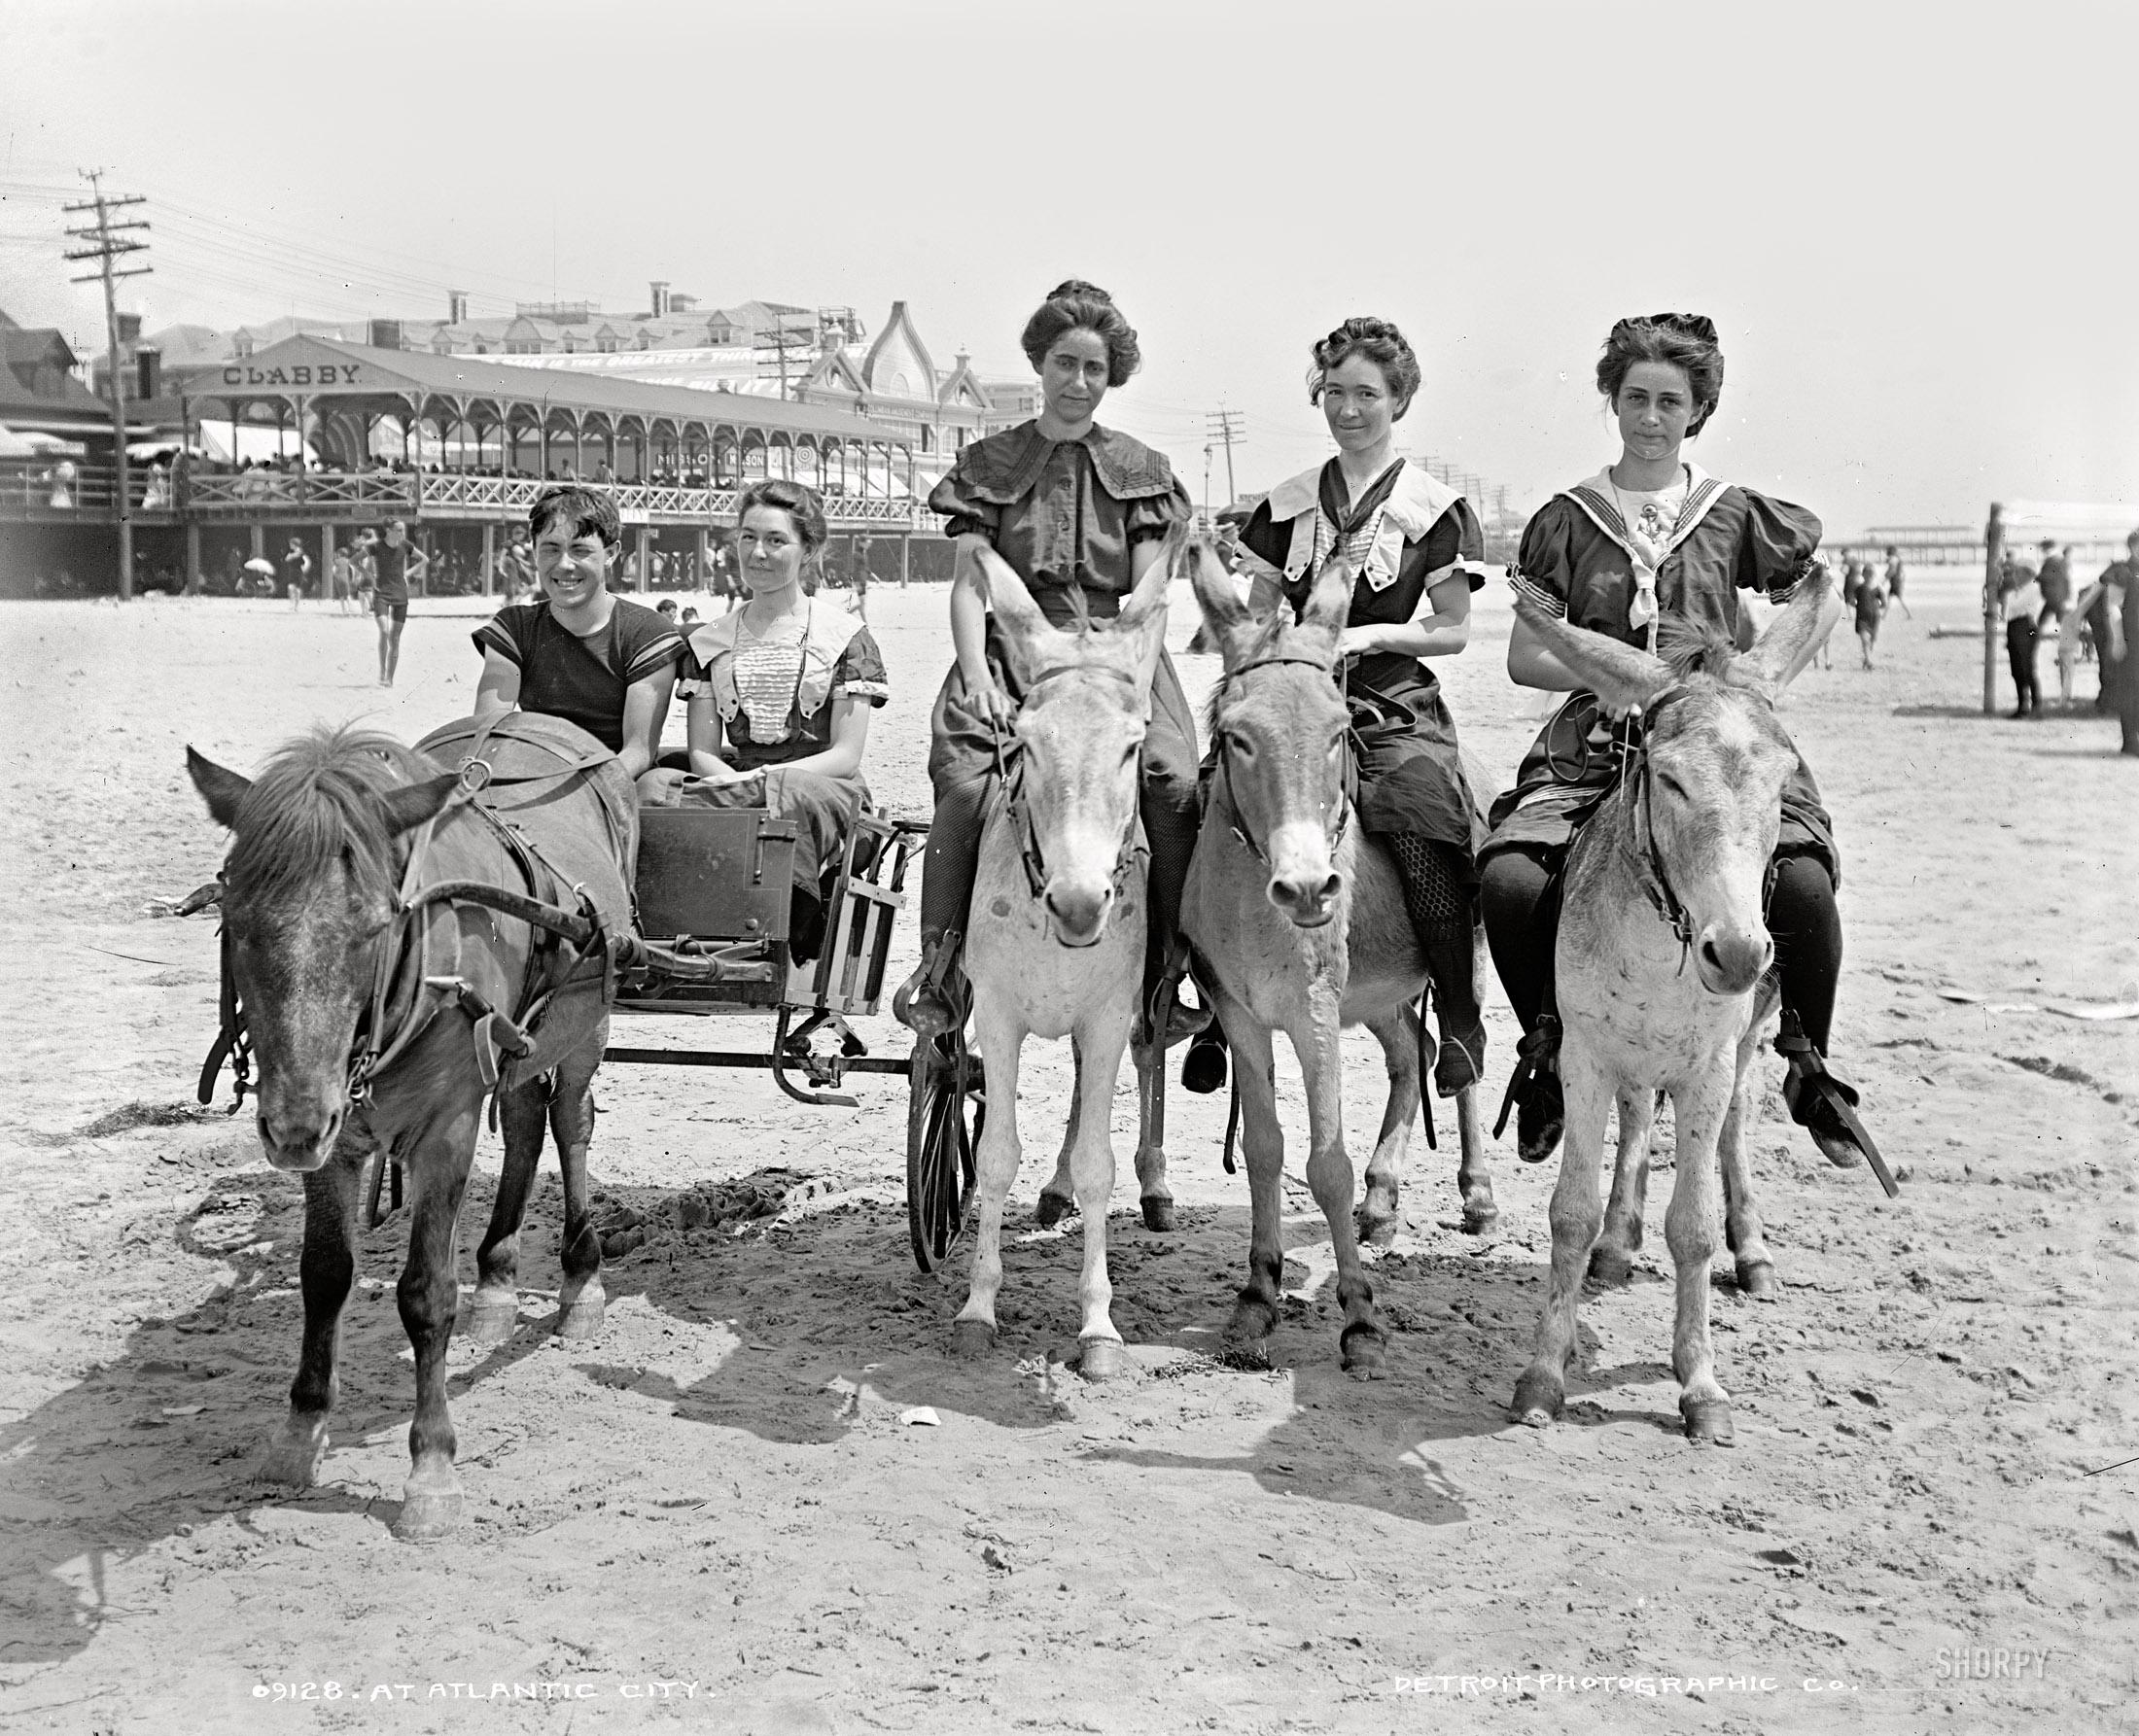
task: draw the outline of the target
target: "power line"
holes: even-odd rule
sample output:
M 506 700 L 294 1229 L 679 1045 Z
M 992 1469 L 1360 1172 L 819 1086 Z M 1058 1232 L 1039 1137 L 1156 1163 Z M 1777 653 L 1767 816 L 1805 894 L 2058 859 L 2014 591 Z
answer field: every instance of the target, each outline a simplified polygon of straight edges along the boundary
M 1206 414 L 1207 434 L 1213 441 L 1222 441 L 1225 450 L 1228 483 L 1228 504 L 1238 498 L 1234 468 L 1234 444 L 1237 439 L 1245 440 L 1245 418 L 1242 413 L 1224 408 Z
M 64 206 L 67 215 L 96 214 L 94 224 L 69 227 L 67 233 L 91 244 L 64 255 L 72 263 L 95 260 L 97 270 L 72 279 L 76 284 L 101 280 L 110 351 L 109 387 L 114 427 L 116 497 L 119 537 L 119 595 L 123 600 L 132 597 L 132 528 L 123 382 L 115 288 L 117 279 L 150 274 L 151 268 L 145 261 L 120 268 L 117 262 L 148 250 L 148 242 L 134 237 L 151 226 L 145 220 L 113 221 L 113 212 L 144 205 L 142 196 L 106 196 L 101 190 L 101 171 L 82 171 L 92 188 L 92 199 Z

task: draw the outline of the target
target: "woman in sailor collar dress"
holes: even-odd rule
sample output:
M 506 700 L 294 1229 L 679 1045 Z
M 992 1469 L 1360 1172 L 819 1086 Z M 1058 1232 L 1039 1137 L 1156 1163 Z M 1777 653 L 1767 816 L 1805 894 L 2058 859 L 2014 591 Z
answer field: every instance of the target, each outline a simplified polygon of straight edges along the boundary
M 771 479 L 747 488 L 739 503 L 735 545 L 745 604 L 730 613 L 696 625 L 688 635 L 681 690 L 687 697 L 690 778 L 670 777 L 666 793 L 649 798 L 688 806 L 764 808 L 798 824 L 793 879 L 797 899 L 795 956 L 813 955 L 823 869 L 839 856 L 847 829 L 869 797 L 860 770 L 871 712 L 888 700 L 885 666 L 872 634 L 843 608 L 822 606 L 803 589 L 802 573 L 825 545 L 827 524 L 815 491 L 785 479 Z
M 1615 324 L 1596 368 L 1597 387 L 1615 410 L 1624 449 L 1617 463 L 1554 498 L 1527 524 L 1514 584 L 1543 610 L 1585 628 L 1653 648 L 1660 613 L 1670 613 L 1750 643 L 1751 622 L 1738 606 L 1741 590 L 1783 604 L 1816 564 L 1821 523 L 1805 509 L 1713 478 L 1681 459 L 1681 442 L 1700 432 L 1719 402 L 1725 367 L 1712 323 L 1701 315 L 1663 314 Z M 1556 875 L 1573 832 L 1606 792 L 1616 772 L 1608 723 L 1595 701 L 1518 619 L 1508 648 L 1508 674 L 1521 685 L 1570 694 L 1522 761 L 1516 785 L 1492 805 L 1492 832 L 1480 851 L 1484 918 L 1496 968 L 1525 1030 L 1518 1073 L 1519 1155 L 1541 1162 L 1558 1142 L 1562 1121 L 1552 980 L 1559 910 Z M 1783 1023 L 1777 1046 L 1790 1059 L 1784 1093 L 1794 1117 L 1836 1163 L 1858 1162 L 1859 1148 L 1833 1099 L 1855 1103 L 1858 1094 L 1824 1065 L 1842 954 L 1835 894 L 1841 863 L 1831 822 L 1803 757 L 1785 789 L 1768 910 L 1781 985 Z M 1825 625 L 1831 629 L 1841 606 L 1830 595 Z
M 1407 910 L 1428 963 L 1442 1033 L 1433 1081 L 1439 1096 L 1452 1096 L 1483 1076 L 1485 1037 L 1474 977 L 1474 848 L 1484 826 L 1458 760 L 1455 725 L 1426 658 L 1455 655 L 1467 644 L 1471 594 L 1484 583 L 1482 532 L 1474 512 L 1461 496 L 1394 452 L 1394 430 L 1421 384 L 1420 366 L 1398 327 L 1376 318 L 1355 316 L 1314 345 L 1309 395 L 1323 410 L 1339 455 L 1278 485 L 1241 533 L 1242 545 L 1262 562 L 1249 594 L 1253 608 L 1271 609 L 1281 596 L 1298 613 L 1329 560 L 1348 559 L 1358 573 L 1342 643 L 1358 747 L 1356 803 L 1361 829 L 1382 837 L 1400 867 Z M 1185 1073 L 1192 1087 L 1214 1087 L 1223 1074 L 1209 1059 L 1213 1032 L 1205 1032 Z
M 999 730 L 1006 733 L 1022 697 L 998 640 L 967 544 L 989 545 L 1018 573 L 1050 622 L 1060 628 L 1112 617 L 1160 551 L 1169 529 L 1191 518 L 1191 504 L 1164 456 L 1094 421 L 1106 391 L 1127 381 L 1141 362 L 1136 333 L 1104 290 L 1074 279 L 1056 288 L 1024 328 L 1022 346 L 1040 382 L 1044 407 L 1037 419 L 968 444 L 929 501 L 962 547 L 949 604 L 956 659 L 935 703 L 929 768 L 936 799 L 925 864 L 921 913 L 922 963 L 894 1002 L 899 1016 L 925 1036 L 947 1029 L 954 1016 L 940 990 L 940 953 L 964 931 Z M 1198 826 L 1194 721 L 1170 659 L 1162 653 L 1154 679 L 1142 761 L 1140 814 L 1150 851 L 1144 1006 L 1176 950 L 1181 894 Z M 1177 1006 L 1169 1041 L 1192 1032 L 1209 1019 Z

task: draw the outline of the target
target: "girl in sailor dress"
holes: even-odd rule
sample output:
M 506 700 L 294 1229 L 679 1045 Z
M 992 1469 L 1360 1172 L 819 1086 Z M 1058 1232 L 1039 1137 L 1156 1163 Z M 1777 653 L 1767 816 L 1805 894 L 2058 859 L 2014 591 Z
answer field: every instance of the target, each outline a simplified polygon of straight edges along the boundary
M 1283 601 L 1298 614 L 1329 561 L 1348 560 L 1357 575 L 1342 644 L 1355 740 L 1358 823 L 1388 847 L 1400 869 L 1407 909 L 1428 965 L 1442 1033 L 1433 1081 L 1439 1096 L 1452 1096 L 1483 1076 L 1485 1035 L 1475 980 L 1473 944 L 1474 851 L 1484 826 L 1459 761 L 1455 724 L 1427 659 L 1459 653 L 1467 643 L 1471 594 L 1484 584 L 1483 537 L 1476 515 L 1462 496 L 1394 452 L 1394 424 L 1406 413 L 1421 382 L 1420 364 L 1397 326 L 1373 317 L 1354 317 L 1314 345 L 1309 396 L 1322 408 L 1339 455 L 1280 484 L 1255 510 L 1241 535 L 1241 545 L 1258 560 L 1249 600 L 1261 611 Z M 1184 1073 L 1192 1088 L 1213 1084 L 1223 1075 L 1197 1053 Z M 1211 1032 L 1197 1040 L 1208 1053 Z
M 1714 478 L 1680 458 L 1680 447 L 1715 411 L 1725 370 L 1713 325 L 1701 315 L 1664 314 L 1616 324 L 1597 365 L 1597 386 L 1615 410 L 1625 447 L 1617 464 L 1556 496 L 1529 520 L 1520 547 L 1514 586 L 1545 612 L 1627 642 L 1653 647 L 1660 614 L 1670 613 L 1750 643 L 1751 622 L 1738 602 L 1741 591 L 1783 605 L 1817 564 L 1821 523 L 1806 509 Z M 1552 978 L 1559 914 L 1557 873 L 1572 834 L 1609 789 L 1617 773 L 1608 718 L 1519 618 L 1511 636 L 1507 670 L 1518 684 L 1570 693 L 1522 761 L 1515 786 L 1492 804 L 1490 832 L 1480 851 L 1483 915 L 1495 966 L 1525 1032 L 1515 1085 L 1521 1157 L 1542 1162 L 1560 1139 L 1561 1115 Z M 1858 1161 L 1860 1146 L 1837 1104 L 1854 1105 L 1858 1094 L 1825 1065 L 1841 964 L 1840 858 L 1831 821 L 1803 756 L 1785 787 L 1768 908 L 1783 1001 L 1782 1050 L 1791 1063 L 1784 1090 L 1793 1116 L 1838 1164 Z M 1841 606 L 1830 598 L 1829 628 Z

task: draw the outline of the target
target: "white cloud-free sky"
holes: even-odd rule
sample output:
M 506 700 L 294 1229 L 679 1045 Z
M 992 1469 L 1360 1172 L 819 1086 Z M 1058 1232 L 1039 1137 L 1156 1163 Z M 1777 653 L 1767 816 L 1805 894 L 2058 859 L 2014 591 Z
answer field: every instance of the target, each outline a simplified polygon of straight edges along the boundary
M 0 0 L 0 307 L 102 345 L 97 298 L 67 285 L 57 206 L 86 165 L 148 198 L 156 274 L 130 286 L 150 324 L 443 313 L 447 287 L 470 289 L 478 314 L 556 294 L 633 311 L 658 277 L 713 305 L 752 297 L 856 306 L 873 329 L 902 296 L 941 364 L 964 347 L 987 372 L 1019 370 L 1018 330 L 1044 291 L 1070 274 L 1107 286 L 1142 335 L 1146 366 L 1101 417 L 1161 446 L 1200 493 L 1209 409 L 1241 412 L 1240 486 L 1262 487 L 1330 449 L 1301 382 L 1311 340 L 1350 312 L 1377 312 L 1404 326 L 1427 371 L 1404 439 L 1536 501 L 1617 453 L 1591 379 L 1596 348 L 1616 316 L 1676 307 L 1712 315 L 1729 357 L 1723 409 L 1693 454 L 1712 471 L 1809 504 L 1842 535 L 1876 524 L 1980 522 L 1991 499 L 2139 503 L 2139 37 L 2131 6 L 1657 5 L 1074 4 L 675 4 L 58 5 Z

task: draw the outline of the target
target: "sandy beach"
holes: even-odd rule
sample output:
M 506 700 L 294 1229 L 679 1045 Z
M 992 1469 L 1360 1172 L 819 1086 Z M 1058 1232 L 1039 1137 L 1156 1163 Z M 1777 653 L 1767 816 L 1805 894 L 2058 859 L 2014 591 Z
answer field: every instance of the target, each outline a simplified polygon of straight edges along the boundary
M 949 1360 L 965 1250 L 944 1279 L 917 1274 L 905 1243 L 901 1082 L 861 1078 L 859 1109 L 805 1110 L 759 1074 L 608 1068 L 591 1165 L 612 1215 L 640 1214 L 647 1241 L 609 1267 L 609 1323 L 591 1344 L 551 1337 L 560 1201 L 552 1159 L 532 1210 L 518 1333 L 494 1351 L 455 1344 L 451 1390 L 470 1521 L 443 1545 L 395 1543 L 413 1384 L 392 1296 L 406 1219 L 373 1232 L 346 1319 L 335 1441 L 314 1491 L 290 1497 L 246 1480 L 296 1367 L 301 1189 L 263 1164 L 247 1116 L 193 1111 L 193 1084 L 215 1028 L 215 922 L 143 914 L 211 876 L 224 845 L 184 774 L 184 745 L 248 772 L 303 726 L 362 717 L 408 741 L 473 703 L 478 602 L 417 605 L 394 692 L 376 687 L 371 623 L 317 603 L 4 604 L 7 1090 L 0 1113 L 16 1229 L 0 1255 L 0 1353 L 16 1371 L 0 1409 L 0 1724 L 22 1730 L 542 1729 L 1271 1731 L 1655 1727 L 1748 1732 L 2129 1728 L 2139 1619 L 2139 1411 L 2131 1336 L 2139 1286 L 2139 1023 L 2067 1016 L 2139 996 L 2139 767 L 2086 707 L 2023 724 L 1980 716 L 1981 644 L 1929 632 L 1973 621 L 1979 574 L 1923 569 L 1867 674 L 1845 626 L 1783 709 L 1838 820 L 1848 956 L 1835 1045 L 1904 1184 L 1889 1202 L 1865 1170 L 1833 1170 L 1770 1099 L 1754 1161 L 1784 1294 L 1755 1305 L 1718 1278 L 1718 1374 L 1738 1403 L 1736 1451 L 1696 1449 L 1678 1432 L 1660 1176 L 1636 1281 L 1588 1299 L 1566 1422 L 1535 1433 L 1506 1419 L 1543 1292 L 1553 1170 L 1490 1146 L 1501 1224 L 1484 1239 L 1459 1228 L 1451 1158 L 1414 1146 L 1404 1233 L 1372 1272 L 1393 1341 L 1385 1382 L 1343 1377 L 1326 1233 L 1304 1186 L 1288 1186 L 1288 1304 L 1267 1374 L 1210 1361 L 1245 1260 L 1247 1188 L 1217 1162 L 1225 1100 L 1173 1093 L 1169 1147 L 1182 1228 L 1153 1235 L 1135 1219 L 1133 1079 L 1116 1095 L 1115 1311 L 1133 1365 L 1119 1383 L 1088 1387 L 1072 1371 L 1078 1234 L 1031 1227 L 1067 1097 L 1067 1046 L 1030 1048 L 998 1358 Z M 894 691 L 872 726 L 867 774 L 885 808 L 925 817 L 928 708 L 949 654 L 942 589 L 877 587 L 868 598 Z M 1510 610 L 1501 586 L 1483 594 L 1470 650 L 1442 669 L 1467 747 L 1505 781 L 1535 726 L 1502 668 Z M 776 1219 L 682 1229 L 675 1202 L 768 1170 L 816 1187 Z M 1382 1101 L 1378 1052 L 1350 1037 L 1346 1118 L 1361 1164 Z M 623 1024 L 619 1040 L 765 1045 L 770 1022 Z M 485 1135 L 461 1234 L 470 1250 L 488 1210 L 499 1147 Z M 1498 1101 L 1516 1026 L 1492 985 L 1489 1089 Z M 904 1055 L 907 1034 L 886 1018 L 865 1031 L 878 1053 Z M 1304 1150 L 1304 1111 L 1283 1071 L 1289 1151 Z M 1177 651 L 1196 624 L 1183 587 L 1170 622 Z M 1216 660 L 1181 662 L 1199 698 Z

